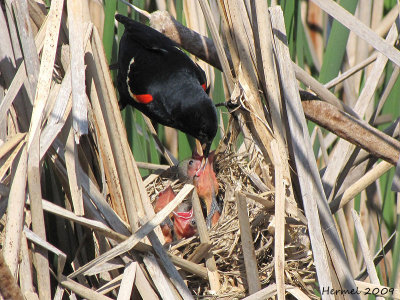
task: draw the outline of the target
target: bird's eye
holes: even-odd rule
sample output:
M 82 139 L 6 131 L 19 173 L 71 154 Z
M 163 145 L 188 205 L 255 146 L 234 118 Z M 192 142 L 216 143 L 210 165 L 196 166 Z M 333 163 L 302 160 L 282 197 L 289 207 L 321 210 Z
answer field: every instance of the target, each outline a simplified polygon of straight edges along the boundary
M 193 162 L 193 160 L 189 160 L 188 165 L 189 163 L 189 166 L 193 165 L 194 160 Z
M 196 226 L 196 220 L 194 219 L 193 218 L 190 222 L 192 226 Z

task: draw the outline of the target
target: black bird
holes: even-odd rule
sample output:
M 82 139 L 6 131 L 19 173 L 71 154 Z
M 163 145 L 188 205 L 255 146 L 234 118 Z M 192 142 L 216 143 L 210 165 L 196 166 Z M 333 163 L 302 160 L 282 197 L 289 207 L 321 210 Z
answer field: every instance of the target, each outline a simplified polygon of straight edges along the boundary
M 120 41 L 118 63 L 118 75 L 117 80 L 121 109 L 129 104 L 138 109 L 154 121 L 180 130 L 198 139 L 204 148 L 203 154 L 207 159 L 211 144 L 216 134 L 218 125 L 216 108 L 207 93 L 205 72 L 196 64 L 170 39 L 152 28 L 117 13 L 116 20 L 125 26 L 125 31 Z

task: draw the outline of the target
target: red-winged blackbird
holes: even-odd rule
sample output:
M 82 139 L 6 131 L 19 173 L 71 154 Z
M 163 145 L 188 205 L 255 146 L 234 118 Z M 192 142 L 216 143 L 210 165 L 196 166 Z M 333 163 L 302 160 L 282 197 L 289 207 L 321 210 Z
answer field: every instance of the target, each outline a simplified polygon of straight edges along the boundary
M 124 16 L 117 14 L 115 18 L 126 27 L 119 46 L 118 71 L 117 81 L 120 98 L 120 107 L 122 108 L 129 104 L 138 109 L 154 121 L 180 130 L 198 139 L 204 147 L 204 156 L 208 157 L 211 144 L 217 132 L 217 115 L 215 106 L 206 92 L 206 77 L 204 71 L 196 64 L 171 40 L 157 31 L 145 25 Z

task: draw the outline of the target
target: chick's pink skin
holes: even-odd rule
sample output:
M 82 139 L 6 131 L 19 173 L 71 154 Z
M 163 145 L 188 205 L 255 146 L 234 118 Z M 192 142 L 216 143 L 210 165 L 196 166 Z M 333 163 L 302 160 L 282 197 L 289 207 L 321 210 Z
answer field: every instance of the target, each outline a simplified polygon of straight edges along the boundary
M 213 205 L 213 200 L 216 205 L 216 196 L 219 187 L 213 167 L 213 163 L 215 152 L 211 152 L 208 158 L 208 162 L 203 169 L 199 170 L 196 177 L 194 177 L 193 183 L 196 187 L 199 198 L 203 200 L 206 206 L 207 210 L 207 218 L 211 217 L 211 226 L 214 226 L 217 222 L 220 216 L 219 211 L 212 211 Z
M 161 210 L 170 202 L 175 198 L 176 194 L 173 190 L 171 186 L 169 186 L 160 192 L 156 199 L 154 209 L 155 213 L 157 213 Z M 173 241 L 172 226 L 168 224 L 172 224 L 171 218 L 172 214 L 171 215 L 167 217 L 165 221 L 160 225 L 166 243 L 170 243 Z
M 176 194 L 173 190 L 171 186 L 169 184 L 169 186 L 159 193 L 155 202 L 155 206 L 154 207 L 155 213 L 157 213 L 162 209 L 170 202 L 175 198 Z

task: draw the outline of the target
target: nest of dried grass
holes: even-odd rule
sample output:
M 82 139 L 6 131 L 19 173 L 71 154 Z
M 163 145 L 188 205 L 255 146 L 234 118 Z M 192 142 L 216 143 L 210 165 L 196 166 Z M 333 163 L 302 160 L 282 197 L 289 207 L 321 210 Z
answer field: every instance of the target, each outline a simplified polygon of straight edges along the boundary
M 256 185 L 255 180 L 261 178 L 256 174 L 262 169 L 266 170 L 270 168 L 260 156 L 254 155 L 252 159 L 248 153 L 238 154 L 228 151 L 216 155 L 214 166 L 219 184 L 218 196 L 222 203 L 222 214 L 217 224 L 209 231 L 209 235 L 211 243 L 209 253 L 213 253 L 220 278 L 221 288 L 218 292 L 218 298 L 244 298 L 248 288 L 241 239 L 237 200 L 235 196 L 235 191 L 239 191 L 247 196 L 247 208 L 260 281 L 263 287 L 274 282 L 274 191 L 260 188 L 260 181 Z M 286 230 L 285 255 L 285 282 L 299 288 L 311 298 L 315 298 L 313 290 L 316 280 L 312 254 L 306 225 L 288 218 Z M 201 244 L 199 236 L 197 235 L 191 238 L 180 240 L 166 246 L 171 254 L 190 260 L 194 259 L 197 263 L 201 259 L 194 254 Z M 171 184 L 175 192 L 179 192 L 184 185 L 176 179 L 176 173 L 171 167 L 147 186 L 147 191 L 154 202 L 159 192 Z M 209 286 L 209 281 L 190 274 L 185 274 L 189 289 L 200 297 L 207 297 L 215 295 Z M 266 206 L 252 199 L 256 199 L 271 204 Z M 271 181 L 267 184 L 271 186 Z

